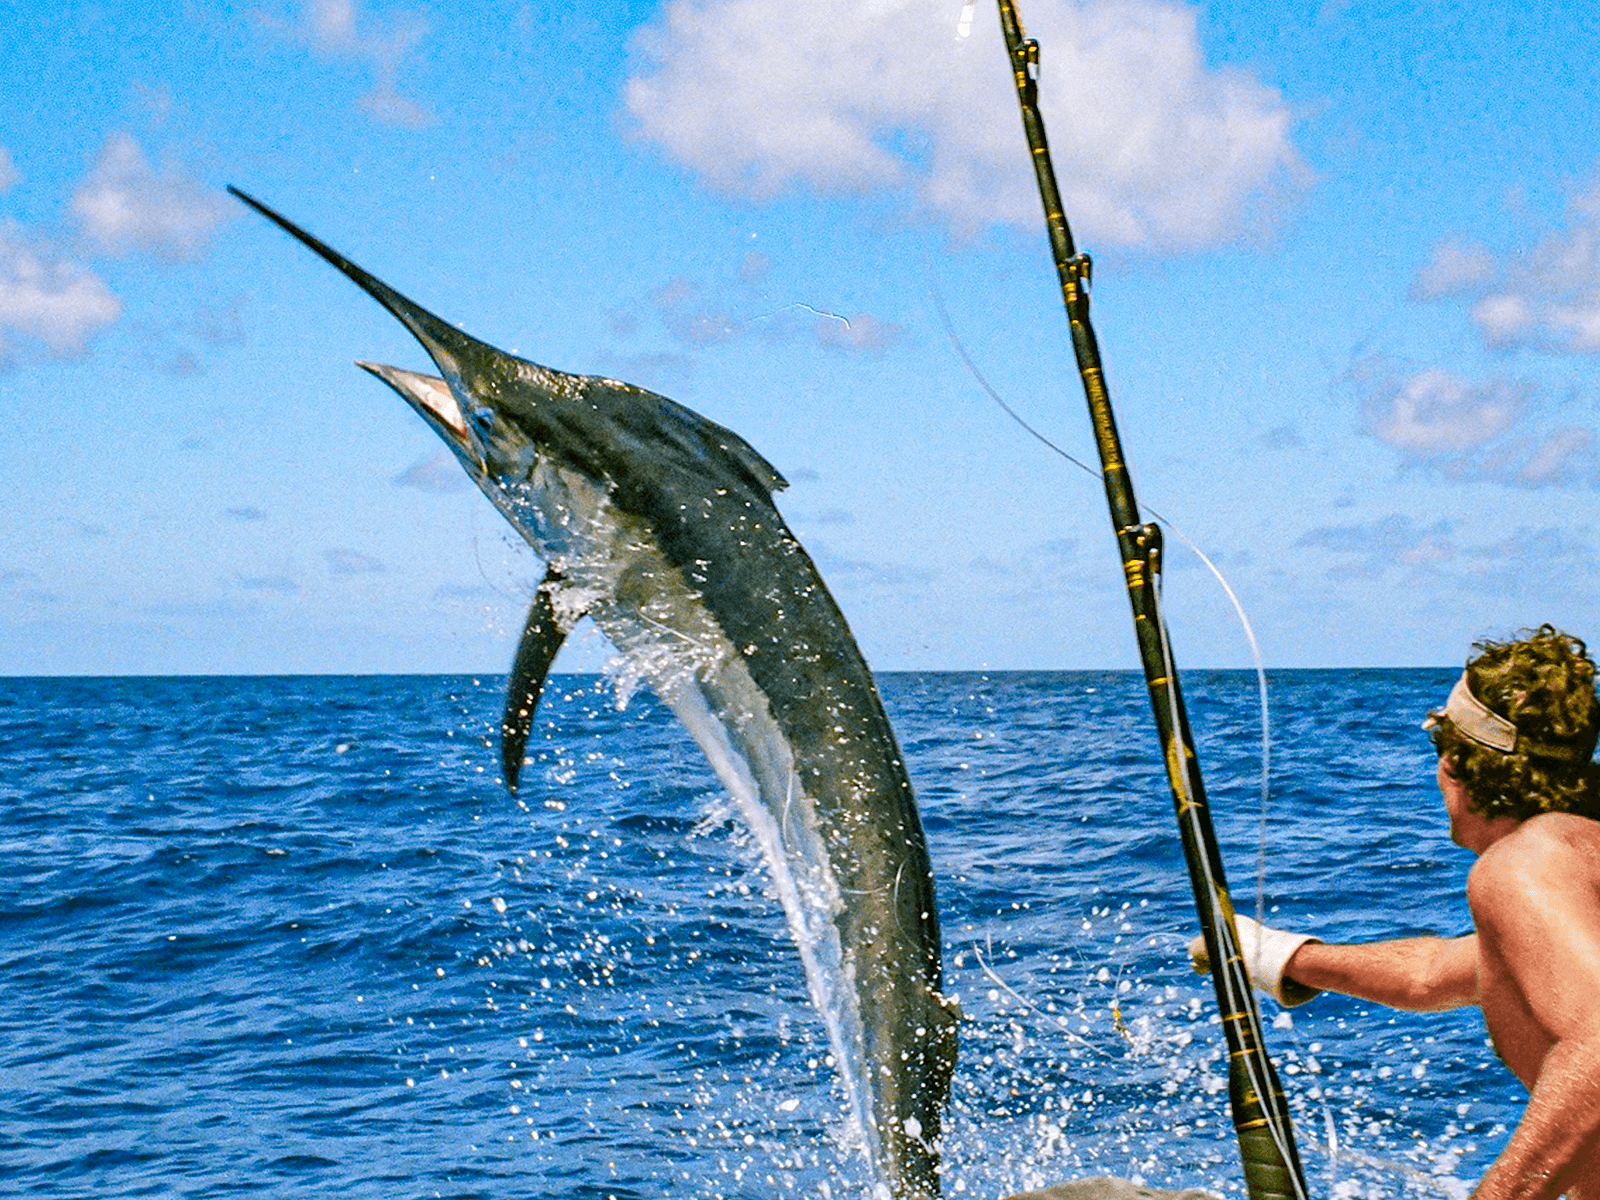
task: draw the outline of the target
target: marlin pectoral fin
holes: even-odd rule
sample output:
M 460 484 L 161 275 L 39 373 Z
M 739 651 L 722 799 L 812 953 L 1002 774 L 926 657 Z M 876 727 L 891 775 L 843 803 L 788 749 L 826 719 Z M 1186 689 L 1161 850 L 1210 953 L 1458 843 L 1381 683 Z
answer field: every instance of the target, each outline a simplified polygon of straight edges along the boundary
M 930 1044 L 925 1051 L 925 1064 L 931 1084 L 931 1091 L 937 1099 L 936 1106 L 941 1108 L 947 1104 L 950 1085 L 958 1061 L 959 1041 L 959 1028 L 964 1016 L 957 999 L 930 988 L 931 997 L 934 1002 L 931 1010 L 932 1028 L 927 1035 Z
M 512 669 L 501 729 L 501 755 L 505 781 L 511 793 L 517 791 L 520 771 L 538 703 L 549 668 L 566 638 L 567 630 L 557 618 L 551 596 L 551 585 L 562 578 L 557 571 L 551 567 L 535 593 Z

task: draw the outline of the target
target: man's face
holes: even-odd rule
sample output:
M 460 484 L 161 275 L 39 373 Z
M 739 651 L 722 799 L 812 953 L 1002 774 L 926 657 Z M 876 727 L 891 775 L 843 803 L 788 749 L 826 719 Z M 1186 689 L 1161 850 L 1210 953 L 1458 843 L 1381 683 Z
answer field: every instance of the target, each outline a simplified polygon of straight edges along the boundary
M 1450 822 L 1450 833 L 1452 842 L 1479 855 L 1501 837 L 1515 828 L 1519 821 L 1509 817 L 1490 818 L 1473 809 L 1469 802 L 1465 785 L 1450 771 L 1448 758 L 1442 754 L 1438 760 L 1437 781 Z
M 1464 785 L 1450 770 L 1448 756 L 1439 755 L 1436 776 L 1450 824 L 1450 834 L 1453 842 L 1468 849 L 1472 848 L 1464 838 L 1471 835 L 1473 818 L 1482 821 L 1481 817 L 1470 810 Z

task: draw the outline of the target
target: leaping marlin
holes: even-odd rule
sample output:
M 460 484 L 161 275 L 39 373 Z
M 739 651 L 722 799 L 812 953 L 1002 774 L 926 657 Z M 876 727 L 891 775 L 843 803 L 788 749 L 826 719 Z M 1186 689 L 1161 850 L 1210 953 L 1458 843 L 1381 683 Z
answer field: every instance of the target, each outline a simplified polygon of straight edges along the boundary
M 466 334 L 409 300 L 257 200 L 231 187 L 233 194 L 304 243 L 374 297 L 419 340 L 444 378 L 360 363 L 399 393 L 439 433 L 477 485 L 547 563 L 514 663 L 503 728 L 502 755 L 507 783 L 514 789 L 545 675 L 571 626 L 587 614 L 687 727 L 731 793 L 763 847 L 871 1162 L 898 1200 L 925 1200 L 939 1195 L 939 1130 L 957 1053 L 955 1007 L 942 996 L 939 930 L 930 861 L 910 782 L 871 675 L 837 605 L 771 499 L 783 476 L 739 436 L 660 395 L 616 380 L 567 374 L 512 356 Z

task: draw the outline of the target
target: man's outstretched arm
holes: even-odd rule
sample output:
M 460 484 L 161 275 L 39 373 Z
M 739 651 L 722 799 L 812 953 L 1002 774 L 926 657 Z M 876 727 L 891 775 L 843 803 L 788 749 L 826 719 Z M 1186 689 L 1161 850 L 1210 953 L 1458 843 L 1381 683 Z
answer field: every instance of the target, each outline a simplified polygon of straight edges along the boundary
M 1478 1003 L 1477 935 L 1451 939 L 1426 937 L 1357 944 L 1330 945 L 1311 939 L 1308 935 L 1264 926 L 1243 915 L 1235 915 L 1242 959 L 1254 984 L 1287 1006 L 1304 1003 L 1325 989 L 1398 1008 L 1420 1011 L 1436 1011 Z M 1203 938 L 1196 937 L 1188 946 L 1196 972 L 1209 970 L 1209 958 Z
M 1284 971 L 1289 978 L 1310 988 L 1332 991 L 1392 1007 L 1414 1011 L 1439 1011 L 1478 1003 L 1478 938 L 1476 934 L 1452 939 L 1424 937 L 1358 944 L 1304 943 L 1289 960 Z

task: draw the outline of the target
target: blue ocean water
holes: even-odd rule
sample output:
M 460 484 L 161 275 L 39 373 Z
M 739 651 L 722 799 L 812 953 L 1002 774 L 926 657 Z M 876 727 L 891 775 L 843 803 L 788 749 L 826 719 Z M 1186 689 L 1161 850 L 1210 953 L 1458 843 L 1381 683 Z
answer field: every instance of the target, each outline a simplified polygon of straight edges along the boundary
M 858 1196 L 867 1188 L 796 953 L 759 861 L 698 749 L 650 695 L 620 709 L 601 678 L 559 676 L 548 687 L 519 800 L 499 785 L 493 741 L 504 681 L 493 677 L 0 679 L 0 1191 L 29 1196 L 660 1197 Z M 946 1138 L 946 1195 L 983 1197 L 1098 1172 L 1242 1195 L 1211 986 L 1187 968 L 1192 904 L 1140 677 L 1081 673 L 884 675 L 879 681 L 916 783 L 938 881 L 948 983 L 967 1015 Z M 1463 889 L 1470 857 L 1449 843 L 1420 717 L 1446 693 L 1452 671 L 1274 672 L 1273 773 L 1262 898 L 1270 921 L 1334 940 L 1468 929 Z M 1514 1125 L 1523 1094 L 1488 1049 L 1477 1011 L 1408 1016 L 1328 995 L 1286 1015 L 1264 1000 L 1270 1043 L 1289 1091 L 1313 1195 L 1462 1197 Z M 1193 672 L 1184 679 L 1219 834 L 1239 909 L 1254 910 L 1261 810 L 1255 678 L 1245 673 Z

